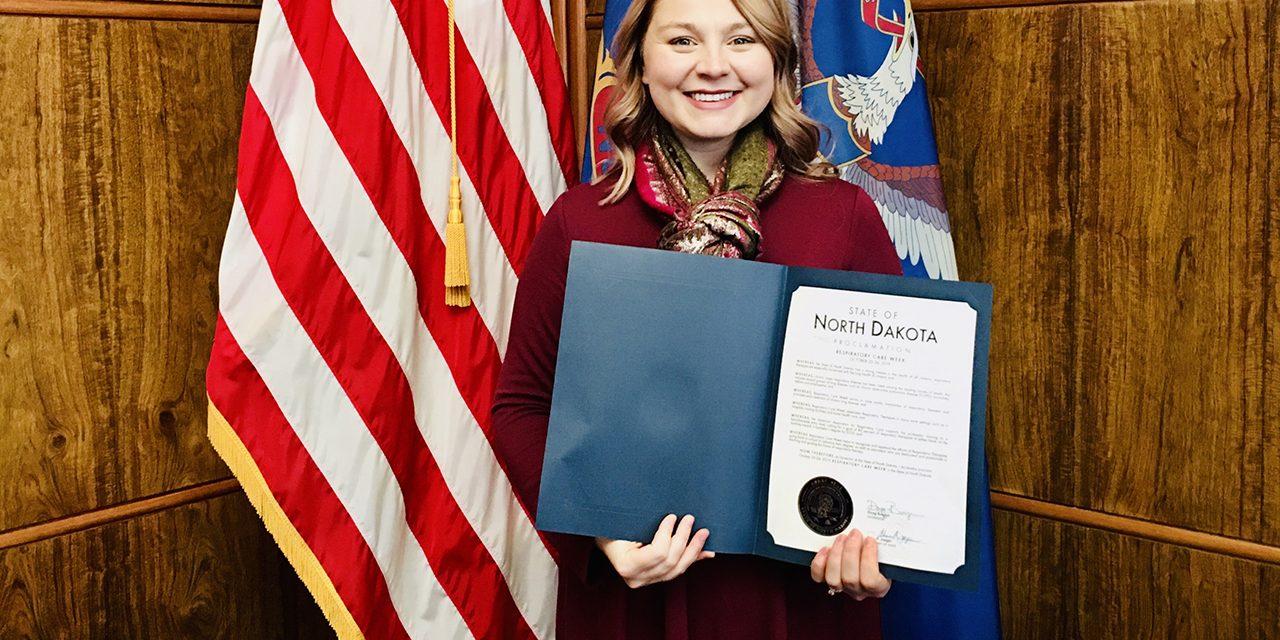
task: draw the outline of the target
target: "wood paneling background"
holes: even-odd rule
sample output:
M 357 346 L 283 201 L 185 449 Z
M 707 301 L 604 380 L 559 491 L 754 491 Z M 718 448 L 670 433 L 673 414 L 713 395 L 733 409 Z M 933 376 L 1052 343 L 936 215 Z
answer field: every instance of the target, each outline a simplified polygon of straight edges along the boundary
M 1147 0 L 1097 3 L 984 0 L 917 0 L 922 52 L 961 272 L 997 287 L 989 435 L 1003 621 L 1008 638 L 1280 638 L 1280 277 L 1280 9 L 1273 0 Z M 203 375 L 214 318 L 216 265 L 232 195 L 240 111 L 253 43 L 253 0 L 174 2 L 0 0 L 0 336 L 0 638 L 313 638 L 333 635 L 239 493 L 226 495 L 226 472 L 205 441 Z M 581 123 L 598 45 L 603 0 L 553 3 L 565 19 L 567 65 Z M 1241 554 L 1230 541 L 1258 542 L 1260 553 Z M 1120 534 L 1100 514 L 1126 522 Z
M 0 360 L 0 419 L 6 426 L 0 451 L 0 530 L 102 507 L 227 475 L 203 434 L 203 372 L 215 318 L 216 267 L 232 195 L 240 110 L 254 33 L 253 26 L 7 17 L 0 21 L 0 113 L 6 129 L 0 139 L 0 193 L 5 201 L 0 217 L 8 241 L 0 243 L 0 317 L 4 317 L 4 358 Z
M 1264 0 L 1179 1 L 921 13 L 924 56 L 959 257 L 966 277 L 991 281 L 1001 293 L 993 345 L 991 447 L 993 489 L 1268 544 L 1280 544 L 1280 451 L 1276 447 L 1277 378 L 1274 255 L 1280 244 L 1275 160 L 1275 4 Z
M 204 373 L 216 315 L 216 268 L 233 194 L 240 114 L 255 34 L 253 23 L 207 22 L 208 9 L 173 4 L 167 21 L 0 16 L 0 230 L 0 501 L 0 539 L 35 529 L 71 532 L 13 546 L 0 544 L 0 638 L 318 638 L 333 634 L 240 493 L 193 502 L 181 496 L 229 475 L 205 438 Z M 111 513 L 138 500 L 168 495 L 173 508 L 111 523 Z M 109 522 L 90 529 L 65 524 L 84 516 Z M 99 6 L 156 12 L 154 7 L 97 2 Z M 84 2 L 51 7 L 73 13 Z
M 333 635 L 327 623 L 279 553 L 243 494 L 238 493 L 100 527 L 0 551 L 0 638 L 142 638 L 181 639 L 214 638 L 245 639 L 269 638 L 314 639 Z

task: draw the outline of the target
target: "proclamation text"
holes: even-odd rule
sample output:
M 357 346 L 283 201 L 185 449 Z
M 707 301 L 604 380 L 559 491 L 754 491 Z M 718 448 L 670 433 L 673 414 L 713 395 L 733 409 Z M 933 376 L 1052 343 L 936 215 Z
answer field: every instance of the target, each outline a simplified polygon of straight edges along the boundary
M 800 286 L 792 296 L 783 348 L 768 490 L 767 530 L 777 544 L 816 552 L 836 535 L 856 528 L 878 540 L 881 563 L 950 574 L 964 563 L 970 417 L 977 312 L 966 303 Z

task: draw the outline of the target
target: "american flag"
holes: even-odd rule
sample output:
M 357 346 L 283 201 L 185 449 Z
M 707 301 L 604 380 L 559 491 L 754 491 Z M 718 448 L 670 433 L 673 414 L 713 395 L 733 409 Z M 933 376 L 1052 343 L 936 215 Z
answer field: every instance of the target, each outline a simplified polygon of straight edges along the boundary
M 553 638 L 557 566 L 493 454 L 488 437 L 491 399 L 505 345 L 517 279 L 539 222 L 575 170 L 564 80 L 554 46 L 547 0 L 459 0 L 456 10 L 457 141 L 474 305 L 446 308 L 442 283 L 450 169 L 448 11 L 446 0 L 267 0 L 263 6 L 244 111 L 236 194 L 219 270 L 219 318 L 207 376 L 211 438 L 283 550 L 342 638 Z

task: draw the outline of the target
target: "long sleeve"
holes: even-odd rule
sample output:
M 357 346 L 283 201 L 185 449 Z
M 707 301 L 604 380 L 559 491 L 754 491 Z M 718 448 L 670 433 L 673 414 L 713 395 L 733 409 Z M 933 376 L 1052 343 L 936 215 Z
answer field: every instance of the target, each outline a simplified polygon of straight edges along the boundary
M 492 440 L 498 460 L 503 464 L 518 497 L 531 515 L 535 515 L 546 443 L 571 237 L 566 233 L 563 209 L 559 200 L 548 213 L 533 243 L 518 285 L 506 353 L 498 381 L 492 413 Z M 594 543 L 589 538 L 544 532 L 560 567 L 585 581 Z
M 897 255 L 896 249 L 881 218 L 876 204 L 866 192 L 858 188 L 853 213 L 852 236 L 850 240 L 850 246 L 855 248 L 852 263 L 848 268 L 855 271 L 893 275 L 902 275 L 902 265 Z

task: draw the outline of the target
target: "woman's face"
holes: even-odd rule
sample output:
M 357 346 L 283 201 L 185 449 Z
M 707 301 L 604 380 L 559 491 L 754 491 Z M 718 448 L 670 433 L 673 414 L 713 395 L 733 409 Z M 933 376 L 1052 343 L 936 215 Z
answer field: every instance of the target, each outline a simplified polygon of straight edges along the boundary
M 713 144 L 726 142 L 764 111 L 774 91 L 774 72 L 771 54 L 730 0 L 658 0 L 654 6 L 642 50 L 644 65 L 643 80 L 657 109 L 685 143 Z

